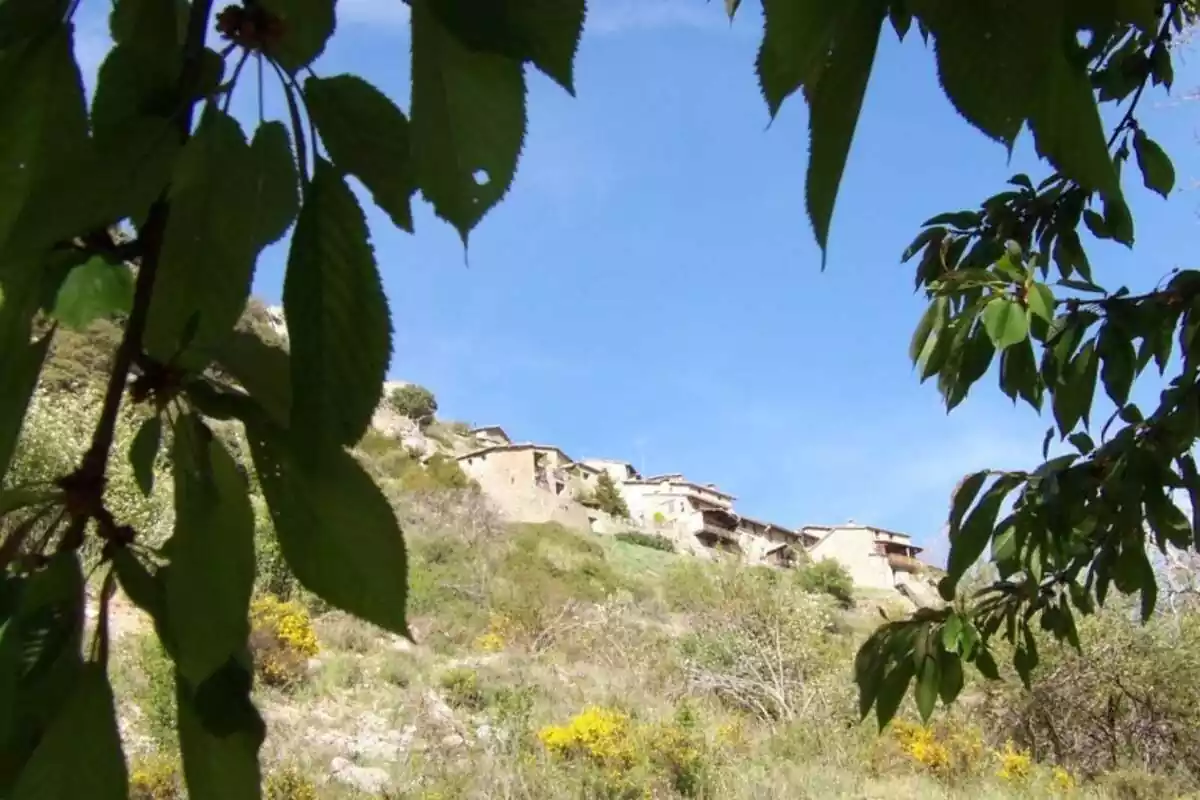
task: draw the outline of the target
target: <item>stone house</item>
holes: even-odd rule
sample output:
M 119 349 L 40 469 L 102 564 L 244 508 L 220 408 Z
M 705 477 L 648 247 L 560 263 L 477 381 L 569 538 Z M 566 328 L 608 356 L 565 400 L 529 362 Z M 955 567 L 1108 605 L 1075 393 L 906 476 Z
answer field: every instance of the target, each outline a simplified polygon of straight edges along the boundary
M 827 526 L 811 525 L 802 527 L 800 533 L 816 540 L 808 548 L 809 555 L 815 561 L 833 557 L 845 567 L 856 585 L 880 589 L 897 589 L 911 582 L 915 576 L 927 569 L 916 557 L 923 549 L 915 546 L 909 536 L 905 534 L 851 522 L 844 525 Z
M 468 433 L 481 447 L 511 445 L 512 441 L 503 428 L 497 425 L 478 427 L 471 429 Z
M 512 521 L 529 522 L 557 522 L 571 528 L 587 529 L 589 525 L 587 510 L 576 499 L 579 490 L 588 483 L 575 461 L 555 446 L 527 443 L 522 444 L 493 444 L 458 456 L 457 461 L 465 473 L 475 480 L 504 517 Z M 593 481 L 598 477 L 598 471 L 589 471 Z
M 657 532 L 673 540 L 680 551 L 701 556 L 713 556 L 715 552 L 744 554 L 739 528 L 739 517 L 733 510 L 734 497 L 712 485 L 702 485 L 688 480 L 678 473 L 625 480 L 618 486 L 629 508 L 631 517 L 640 527 Z
M 817 537 L 776 523 L 772 523 L 744 516 L 739 516 L 739 534 L 743 551 L 751 561 L 783 567 L 797 566 L 805 558 L 805 554 L 811 545 L 816 543 Z
M 618 485 L 624 481 L 637 479 L 641 477 L 638 471 L 628 462 L 606 459 L 583 459 L 581 463 L 598 470 L 608 473 L 611 479 Z

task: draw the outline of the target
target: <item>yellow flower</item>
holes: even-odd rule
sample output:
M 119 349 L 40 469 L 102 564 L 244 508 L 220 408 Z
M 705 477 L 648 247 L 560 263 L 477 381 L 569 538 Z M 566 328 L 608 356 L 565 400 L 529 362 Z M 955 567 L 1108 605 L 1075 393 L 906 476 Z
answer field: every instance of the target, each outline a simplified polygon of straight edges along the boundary
M 1000 762 L 1000 768 L 997 772 L 997 776 L 1004 780 L 1012 782 L 1018 782 L 1026 780 L 1032 771 L 1032 756 L 1026 751 L 1017 749 L 1011 740 L 1006 742 L 1004 750 L 996 754 Z
M 1057 766 L 1052 769 L 1052 780 L 1056 789 L 1063 793 L 1069 793 L 1074 790 L 1077 784 L 1074 775 L 1063 767 Z

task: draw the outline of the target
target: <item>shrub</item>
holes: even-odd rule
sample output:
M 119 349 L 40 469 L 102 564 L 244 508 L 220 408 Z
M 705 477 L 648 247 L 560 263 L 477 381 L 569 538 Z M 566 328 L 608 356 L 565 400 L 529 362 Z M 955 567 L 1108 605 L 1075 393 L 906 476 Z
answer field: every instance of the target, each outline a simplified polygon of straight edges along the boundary
M 129 781 L 129 800 L 181 800 L 185 797 L 180 764 L 178 760 L 157 753 L 134 764 L 130 770 Z
M 630 733 L 630 721 L 627 715 L 619 711 L 596 706 L 589 706 L 570 720 L 566 725 L 552 725 L 542 728 L 537 736 L 550 753 L 561 758 L 588 758 L 609 767 L 626 768 L 632 763 L 636 752 Z
M 441 675 L 439 685 L 445 693 L 447 702 L 453 707 L 476 711 L 482 710 L 486 704 L 485 696 L 480 687 L 478 673 L 472 669 L 459 667 L 451 669 Z
M 133 644 L 133 658 L 136 680 L 140 683 L 135 699 L 146 723 L 146 732 L 160 753 L 177 753 L 175 678 L 173 665 L 154 634 L 145 634 L 137 637 Z
M 425 387 L 415 384 L 407 384 L 392 390 L 388 398 L 391 406 L 398 413 L 412 420 L 423 427 L 433 422 L 438 406 L 435 396 Z
M 845 711 L 848 701 L 844 672 L 849 643 L 833 632 L 833 615 L 823 601 L 799 590 L 778 571 L 767 569 L 748 569 L 730 566 L 715 576 L 716 591 L 722 602 L 693 613 L 692 631 L 679 642 L 684 670 L 693 691 L 711 693 L 733 708 L 768 722 L 794 720 L 802 713 Z
M 936 728 L 903 720 L 895 720 L 890 727 L 891 736 L 898 744 L 902 752 L 915 763 L 941 779 L 970 776 L 979 772 L 985 749 L 982 738 L 977 728 L 961 725 Z
M 271 770 L 265 777 L 262 789 L 263 800 L 317 800 L 318 796 L 315 782 L 292 764 Z
M 670 539 L 660 534 L 649 534 L 637 531 L 629 531 L 615 534 L 614 539 L 632 544 L 666 552 L 676 552 L 675 543 Z
M 796 579 L 799 586 L 803 591 L 814 594 L 825 594 L 832 597 L 845 607 L 853 606 L 854 599 L 853 592 L 854 586 L 853 581 L 846 569 L 835 559 L 826 559 L 806 564 L 796 569 Z
M 319 645 L 308 613 L 301 604 L 295 601 L 284 601 L 272 595 L 265 595 L 255 599 L 250 607 L 252 628 L 250 643 L 258 675 L 268 685 L 289 689 L 302 681 L 306 674 L 308 659 L 319 652 Z
M 618 518 L 627 519 L 631 516 L 627 505 L 611 476 L 606 472 L 601 472 L 597 482 L 597 486 L 592 497 L 595 506 L 606 513 Z

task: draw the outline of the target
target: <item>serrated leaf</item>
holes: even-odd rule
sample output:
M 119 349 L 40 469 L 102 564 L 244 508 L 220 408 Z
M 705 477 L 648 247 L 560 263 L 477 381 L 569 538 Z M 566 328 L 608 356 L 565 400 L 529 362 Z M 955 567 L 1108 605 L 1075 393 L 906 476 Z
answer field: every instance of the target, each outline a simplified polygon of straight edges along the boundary
M 959 640 L 963 629 L 962 618 L 956 614 L 952 614 L 946 620 L 941 629 L 941 641 L 943 649 L 950 652 L 958 652 L 959 648 Z
M 181 60 L 189 6 L 186 0 L 114 0 L 109 19 L 110 33 L 114 44 L 138 50 L 151 62 L 168 71 L 178 70 Z
M 31 39 L 44 34 L 61 23 L 70 4 L 67 0 L 1 0 L 0 5 L 0 48 L 10 47 L 23 40 Z
M 876 701 L 876 713 L 879 729 L 883 730 L 895 715 L 906 693 L 915 671 L 912 659 L 908 658 L 902 658 L 889 670 L 881 682 Z
M 1160 549 L 1164 550 L 1167 543 L 1181 549 L 1187 548 L 1191 543 L 1193 536 L 1192 526 L 1185 514 L 1162 490 L 1148 490 L 1144 497 L 1147 520 L 1156 537 Z
M 254 460 L 284 557 L 301 584 L 331 604 L 397 634 L 408 635 L 405 611 L 407 560 L 402 533 L 390 504 L 354 457 L 338 447 L 311 461 L 297 458 L 285 433 L 264 419 L 249 418 L 246 425 Z
M 1119 329 L 1109 322 L 1102 327 L 1098 339 L 1097 354 L 1102 362 L 1100 373 L 1106 392 L 1116 406 L 1121 407 L 1127 403 L 1135 375 L 1136 365 L 1136 358 L 1132 341 Z
M 189 796 L 193 800 L 260 800 L 261 773 L 258 761 L 258 752 L 265 737 L 265 726 L 251 699 L 252 675 L 243 660 L 231 658 L 211 677 L 194 689 L 179 677 L 176 681 L 176 698 L 180 747 Z
M 1026 302 L 1031 313 L 1050 323 L 1054 320 L 1055 299 L 1052 290 L 1043 283 L 1033 282 L 1029 287 L 1026 297 Z
M 940 688 L 940 671 L 938 658 L 927 654 L 923 661 L 917 677 L 917 681 L 914 691 L 917 708 L 923 723 L 928 721 L 935 707 Z
M 291 416 L 291 367 L 288 354 L 284 349 L 267 344 L 254 332 L 237 330 L 232 335 L 218 345 L 212 352 L 215 360 L 223 370 L 236 380 L 267 413 L 273 423 L 286 428 Z
M 292 240 L 284 284 L 283 303 L 289 325 L 292 397 L 291 429 L 299 433 L 309 452 L 323 452 L 324 448 L 358 443 L 377 408 L 391 355 L 391 321 L 363 214 L 352 192 L 328 162 L 318 159 L 312 181 L 306 188 L 304 202 Z
M 951 539 L 960 532 L 961 522 L 968 508 L 970 508 L 988 476 L 988 471 L 984 470 L 968 475 L 961 481 L 953 493 L 950 512 L 948 520 L 948 531 Z
M 429 7 L 430 0 L 413 0 L 411 16 L 413 44 L 411 126 L 412 155 L 419 187 L 438 215 L 456 227 L 464 243 L 473 227 L 505 195 L 512 182 L 525 133 L 525 83 L 521 63 L 503 56 L 469 50 L 446 30 Z
M 15 297 L 11 294 L 0 306 L 0 373 L 3 377 L 3 389 L 0 393 L 0 475 L 7 475 L 25 416 L 53 336 L 52 330 L 36 341 L 30 343 L 28 322 L 23 326 L 11 317 L 23 316 Z
M 146 351 L 163 363 L 170 362 L 180 349 L 184 332 L 193 316 L 199 318 L 191 348 L 201 350 L 229 334 L 242 312 L 249 295 L 256 257 L 264 243 L 258 215 L 257 168 L 238 122 L 210 105 L 196 132 L 181 152 L 172 177 L 170 214 L 163 241 L 145 335 Z M 186 364 L 197 371 L 204 363 Z
M 1074 180 L 1087 191 L 1099 191 L 1105 198 L 1120 198 L 1121 191 L 1116 170 L 1109 152 L 1105 130 L 1094 98 L 1086 64 L 1073 57 L 1056 33 L 1056 40 L 1049 49 L 1050 56 L 1035 79 L 1039 91 L 1028 122 L 1038 154 L 1049 161 L 1063 175 Z M 1035 4 L 1044 18 L 1053 16 L 1043 12 L 1040 2 Z
M 335 10 L 336 0 L 259 0 L 262 6 L 280 19 L 283 33 L 279 41 L 266 50 L 288 73 L 294 73 L 316 60 L 324 51 L 327 42 L 335 28 Z
M 1036 0 L 1018 0 L 1004 4 L 982 4 L 968 5 L 950 2 L 915 2 L 912 9 L 934 34 L 939 79 L 946 94 L 960 114 L 978 129 L 1011 149 L 1019 130 L 1032 111 L 1043 74 L 1053 48 L 1058 44 L 1054 20 Z
M 964 677 L 961 658 L 957 653 L 942 651 L 938 657 L 938 693 L 946 707 L 956 700 L 964 685 Z
M 132 306 L 134 289 L 134 279 L 131 271 L 125 264 L 113 264 L 98 256 L 94 256 L 69 271 L 59 288 L 52 317 L 65 326 L 77 331 L 82 331 L 98 319 L 106 319 L 118 314 L 128 313 Z
M 129 791 L 127 774 L 113 698 L 104 664 L 88 664 L 78 676 L 70 696 L 21 773 L 11 796 L 13 800 L 75 800 L 84 797 L 100 800 L 125 800 Z
M 1054 394 L 1053 411 L 1061 433 L 1065 438 L 1081 420 L 1087 425 L 1098 375 L 1098 363 L 1095 340 L 1090 340 L 1079 351 L 1063 371 Z
M 988 650 L 981 648 L 976 653 L 975 659 L 972 662 L 983 676 L 990 680 L 1000 680 L 999 670 L 993 657 Z
M 357 76 L 340 75 L 327 78 L 310 77 L 305 84 L 305 98 L 311 115 L 332 162 L 340 171 L 358 176 L 377 203 L 398 227 L 411 232 L 413 226 L 410 202 L 416 188 L 416 179 L 410 155 L 409 124 L 402 111 L 378 89 Z
M 809 93 L 810 152 L 806 178 L 806 206 L 822 255 L 822 269 L 826 263 L 829 232 L 834 207 L 860 113 L 886 13 L 886 4 L 872 0 L 859 0 L 855 4 L 807 3 L 795 4 L 803 6 L 849 6 L 838 25 L 834 44 L 816 84 Z
M 947 577 L 955 584 L 979 558 L 985 550 L 992 535 L 1000 508 L 1008 494 L 1017 484 L 1017 479 L 1010 475 L 1002 475 L 992 484 L 966 518 L 957 532 L 952 532 L 947 568 Z
M 153 490 L 155 463 L 161 442 L 162 424 L 161 418 L 157 415 L 143 422 L 134 437 L 129 450 L 129 459 L 137 485 L 144 496 L 149 497 Z
M 430 0 L 430 8 L 445 28 L 470 49 L 508 57 L 523 62 L 531 63 L 570 93 L 574 94 L 573 65 L 584 23 L 585 0 Z M 732 17 L 737 5 L 726 0 L 728 15 Z
M 1138 165 L 1142 173 L 1145 186 L 1166 198 L 1174 187 L 1176 178 L 1173 164 L 1165 151 L 1139 128 L 1134 135 L 1134 149 Z
M 271 121 L 258 126 L 250 146 L 250 158 L 254 166 L 253 181 L 255 196 L 252 203 L 257 220 L 256 229 L 262 246 L 272 244 L 281 239 L 294 221 L 299 208 L 299 178 L 287 127 L 279 121 Z
M 756 69 L 760 86 L 772 117 L 776 115 L 784 100 L 802 86 L 814 87 L 825 65 L 825 57 L 831 42 L 851 3 L 799 3 L 788 0 L 764 0 L 764 35 L 756 60 Z
M 1026 339 L 1029 333 L 1028 318 L 1024 308 L 1017 302 L 1008 296 L 996 296 L 985 305 L 982 314 L 982 322 L 987 333 L 997 350 L 1003 350 Z
M 1042 386 L 1035 361 L 1031 339 L 1027 339 L 1005 350 L 1001 359 L 1000 385 L 1005 394 L 1015 402 L 1018 396 L 1024 399 L 1034 410 L 1040 410 L 1042 401 Z
M 174 429 L 173 463 L 175 480 L 175 530 L 169 542 L 171 561 L 164 583 L 168 625 L 177 649 L 177 667 L 185 679 L 198 685 L 244 647 L 249 633 L 249 606 L 255 577 L 254 514 L 249 500 L 247 483 L 225 446 L 191 413 L 178 416 Z
M 912 338 L 909 349 L 909 357 L 916 365 L 935 325 L 942 313 L 946 302 L 945 298 L 939 298 L 932 301 L 927 307 L 919 321 Z
M 75 59 L 72 26 L 60 25 L 46 30 L 43 35 L 21 41 L 0 51 L 0 82 L 5 88 L 0 95 L 0 251 L 7 260 L 25 260 L 76 231 L 68 229 L 75 222 L 73 194 L 87 184 L 89 175 L 80 174 L 81 163 L 90 151 L 87 112 L 81 78 Z M 47 8 L 58 4 L 46 2 Z

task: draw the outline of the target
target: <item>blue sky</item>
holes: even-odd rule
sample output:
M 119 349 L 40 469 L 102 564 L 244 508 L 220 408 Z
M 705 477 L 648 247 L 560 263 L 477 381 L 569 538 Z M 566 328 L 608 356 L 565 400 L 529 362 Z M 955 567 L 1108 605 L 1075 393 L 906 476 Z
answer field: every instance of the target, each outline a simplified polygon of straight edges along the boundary
M 469 268 L 455 232 L 418 203 L 415 236 L 392 229 L 383 215 L 365 202 L 397 332 L 391 377 L 422 382 L 437 394 L 444 417 L 504 426 L 516 439 L 555 443 L 573 455 L 628 459 L 647 472 L 678 471 L 736 494 L 741 513 L 790 524 L 860 521 L 910 532 L 939 560 L 946 550 L 940 534 L 951 489 L 963 473 L 981 468 L 1035 466 L 1047 420 L 1006 400 L 991 377 L 948 417 L 933 384 L 919 385 L 906 356 L 909 337 L 924 306 L 898 256 L 923 220 L 941 211 L 974 206 L 1018 170 L 1044 177 L 1024 140 L 1013 159 L 957 117 L 937 86 L 932 56 L 915 33 L 901 46 L 886 29 L 836 210 L 825 273 L 803 207 L 808 125 L 803 101 L 794 97 L 771 126 L 752 71 L 762 21 L 757 3 L 747 1 L 732 27 L 718 4 L 699 0 L 593 0 L 576 67 L 576 99 L 536 72 L 529 72 L 529 135 L 513 189 L 472 235 Z M 1190 192 L 1197 165 L 1197 108 L 1154 91 L 1143 101 L 1142 125 L 1174 155 L 1180 187 L 1168 203 L 1143 189 L 1135 169 L 1126 173 L 1139 239 L 1134 252 L 1098 244 L 1090 251 L 1099 277 L 1146 288 L 1174 267 L 1190 267 L 1200 199 Z M 398 0 L 340 0 L 339 32 L 316 67 L 319 74 L 361 73 L 408 108 L 408 9 Z M 103 17 L 83 16 L 77 46 L 84 73 L 93 72 L 107 45 Z M 280 297 L 285 249 L 280 245 L 261 261 L 255 289 L 272 303 Z M 1178 70 L 1177 95 L 1200 83 L 1194 62 Z M 251 120 L 254 96 L 247 87 L 234 104 Z M 277 95 L 270 96 L 267 113 L 284 118 Z M 105 3 L 84 3 L 84 14 L 102 13 Z

